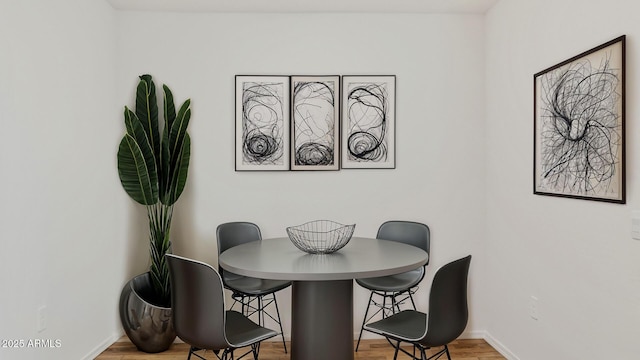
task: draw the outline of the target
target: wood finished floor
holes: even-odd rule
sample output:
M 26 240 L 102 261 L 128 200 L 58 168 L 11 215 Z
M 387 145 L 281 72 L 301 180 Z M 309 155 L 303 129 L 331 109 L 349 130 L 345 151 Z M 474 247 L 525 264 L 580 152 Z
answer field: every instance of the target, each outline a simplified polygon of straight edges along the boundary
M 148 354 L 138 351 L 128 339 L 124 338 L 115 343 L 97 357 L 95 360 L 186 360 L 188 352 L 188 345 L 181 343 L 174 344 L 170 349 L 162 353 L 154 354 Z M 495 360 L 506 359 L 482 339 L 464 339 L 454 341 L 449 347 L 452 360 Z M 354 354 L 356 360 L 393 360 L 393 348 L 383 339 L 381 340 L 363 340 L 358 351 Z M 289 360 L 289 355 L 284 353 L 282 343 L 269 341 L 262 344 L 259 356 L 260 360 Z M 217 359 L 211 351 L 204 354 L 206 359 Z M 399 354 L 398 360 L 410 359 L 407 355 Z M 241 353 L 239 348 L 236 352 L 236 356 Z M 290 343 L 286 345 L 290 350 Z M 249 355 L 246 359 L 253 359 Z

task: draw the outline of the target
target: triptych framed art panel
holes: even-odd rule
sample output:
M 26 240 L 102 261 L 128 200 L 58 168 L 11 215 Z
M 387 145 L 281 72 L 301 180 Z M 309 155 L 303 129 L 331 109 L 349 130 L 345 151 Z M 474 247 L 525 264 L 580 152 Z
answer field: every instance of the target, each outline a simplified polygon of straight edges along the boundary
M 339 170 L 339 164 L 339 92 L 340 76 L 291 76 L 291 122 L 292 126 L 291 137 L 291 170 Z
M 290 121 L 289 106 L 290 96 L 289 92 L 290 86 L 289 77 L 283 76 L 241 76 L 236 78 L 236 139 L 235 164 L 237 171 L 250 170 L 288 170 L 290 161 L 289 144 Z
M 395 76 L 312 76 L 266 76 L 237 75 L 235 79 L 236 112 L 235 119 L 235 171 L 279 171 L 359 169 L 395 169 Z
M 395 76 L 381 76 L 376 78 L 356 76 L 344 76 L 343 80 L 342 153 L 342 168 L 395 168 Z

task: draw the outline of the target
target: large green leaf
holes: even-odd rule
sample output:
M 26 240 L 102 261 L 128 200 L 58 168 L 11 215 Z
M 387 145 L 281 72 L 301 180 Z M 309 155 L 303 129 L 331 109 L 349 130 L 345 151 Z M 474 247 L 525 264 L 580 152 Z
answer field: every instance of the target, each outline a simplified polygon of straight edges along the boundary
M 163 137 L 161 151 L 161 165 L 162 169 L 164 169 L 163 173 L 159 174 L 159 192 L 160 200 L 163 204 L 167 204 L 167 195 L 168 197 L 171 181 L 170 183 L 171 174 L 170 159 L 168 143 L 168 133 L 166 130 L 163 134 Z
M 177 159 L 176 164 L 172 169 L 171 185 L 170 191 L 166 200 L 166 205 L 171 205 L 176 202 L 184 190 L 187 180 L 188 170 L 190 159 L 190 137 L 187 132 L 184 137 L 184 141 L 182 143 L 182 148 Z
M 159 160 L 161 155 L 160 153 L 161 149 L 158 119 L 158 110 L 155 86 L 150 75 L 145 74 L 145 75 L 140 76 L 140 81 L 137 87 L 136 96 L 136 105 L 135 112 L 143 127 L 148 137 L 151 148 L 156 160 Z M 160 163 L 158 161 L 155 166 L 159 167 Z M 162 172 L 161 168 L 158 172 Z
M 176 118 L 176 113 L 173 96 L 171 90 L 165 85 L 163 85 L 164 95 L 164 110 L 165 128 L 164 130 L 166 134 L 172 126 Z
M 182 147 L 182 143 L 187 133 L 187 127 L 189 123 L 191 115 L 190 103 L 190 99 L 187 99 L 180 108 L 176 119 L 173 123 L 168 137 L 169 143 L 170 166 L 173 168 L 178 159 Z
M 190 100 L 186 100 L 181 107 L 175 120 L 173 123 L 168 136 L 164 135 L 164 139 L 166 143 L 166 150 L 168 157 L 167 171 L 169 176 L 166 191 L 162 193 L 161 200 L 164 204 L 170 205 L 176 202 L 183 190 L 186 183 L 186 178 L 188 169 L 190 154 L 190 139 L 187 132 L 187 127 L 189 123 L 191 114 L 190 105 Z M 183 145 L 188 141 L 187 147 Z
M 144 152 L 149 151 L 149 149 L 143 150 L 132 135 L 125 134 L 120 144 L 117 156 L 119 176 L 123 187 L 126 193 L 135 201 L 143 205 L 150 205 L 156 203 L 158 199 L 157 174 L 155 169 L 149 169 L 145 160 Z
M 191 120 L 191 100 L 187 99 L 181 107 L 175 120 L 171 126 L 169 133 L 169 154 L 171 158 L 172 165 L 178 159 L 178 154 L 182 148 L 182 142 L 187 132 L 187 126 L 189 126 L 189 120 Z
M 126 132 L 135 139 L 135 141 L 143 152 L 143 155 L 148 168 L 150 169 L 150 174 L 153 179 L 156 175 L 151 174 L 152 171 L 157 173 L 156 162 L 149 140 L 141 122 L 138 118 L 135 113 L 125 106 L 124 115 Z
M 159 177 L 159 184 L 161 201 L 166 202 L 165 200 L 169 193 L 171 173 L 169 149 L 168 145 L 169 143 L 169 134 L 176 117 L 175 107 L 172 93 L 166 85 L 163 85 L 164 95 L 164 115 L 165 123 L 162 137 L 161 146 L 160 167 L 164 170 Z

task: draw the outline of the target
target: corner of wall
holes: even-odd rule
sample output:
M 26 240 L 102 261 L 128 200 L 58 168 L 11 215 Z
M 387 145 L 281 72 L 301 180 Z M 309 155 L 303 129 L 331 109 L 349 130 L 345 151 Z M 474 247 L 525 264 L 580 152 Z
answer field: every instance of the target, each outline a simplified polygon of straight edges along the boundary
M 102 342 L 98 345 L 86 355 L 81 360 L 92 360 L 94 359 L 109 347 L 120 339 L 123 335 L 123 331 L 116 331 Z
M 488 331 L 484 331 L 482 338 L 497 351 L 509 360 L 518 360 L 520 359 L 503 344 L 492 336 Z

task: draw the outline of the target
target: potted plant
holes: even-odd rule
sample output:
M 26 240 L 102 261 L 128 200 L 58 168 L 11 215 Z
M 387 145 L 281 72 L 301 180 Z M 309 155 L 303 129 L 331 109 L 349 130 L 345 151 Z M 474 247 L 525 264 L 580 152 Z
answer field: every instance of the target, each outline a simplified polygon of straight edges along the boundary
M 164 123 L 161 129 L 158 117 L 158 105 L 155 86 L 151 75 L 142 75 L 137 87 L 135 110 L 124 107 L 124 119 L 126 131 L 120 143 L 117 155 L 117 164 L 119 176 L 124 190 L 136 202 L 146 207 L 149 224 L 149 232 L 151 266 L 148 272 L 137 276 L 124 286 L 120 300 L 120 315 L 123 327 L 131 341 L 141 350 L 148 352 L 158 352 L 166 350 L 176 338 L 173 328 L 170 304 L 171 299 L 168 267 L 164 255 L 171 251 L 170 228 L 174 205 L 182 193 L 186 183 L 190 157 L 190 139 L 187 129 L 191 114 L 189 98 L 184 102 L 176 114 L 172 93 L 167 86 L 163 84 L 164 96 L 163 107 Z

